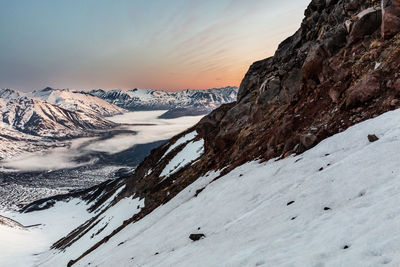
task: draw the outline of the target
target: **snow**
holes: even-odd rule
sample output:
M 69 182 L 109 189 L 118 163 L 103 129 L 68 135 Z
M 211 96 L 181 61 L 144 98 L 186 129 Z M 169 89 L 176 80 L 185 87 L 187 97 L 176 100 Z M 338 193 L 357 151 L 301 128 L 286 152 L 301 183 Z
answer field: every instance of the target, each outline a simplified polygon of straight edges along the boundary
M 165 179 L 182 168 L 191 163 L 198 158 L 204 153 L 204 141 L 205 140 L 201 139 L 197 141 L 193 141 L 189 143 L 171 160 L 163 170 L 159 176 L 164 177 L 163 180 Z
M 39 226 L 24 229 L 7 227 L 0 225 L 0 266 L 34 266 L 38 254 L 48 249 L 52 244 L 77 227 L 92 216 L 87 211 L 88 206 L 79 199 L 72 199 L 68 202 L 57 202 L 53 208 L 47 210 L 21 214 L 13 212 L 2 212 L 0 214 L 17 221 L 25 226 L 40 224 Z
M 71 258 L 77 258 L 84 251 L 89 249 L 104 238 L 113 232 L 117 228 L 122 225 L 124 221 L 130 218 L 144 207 L 144 199 L 134 198 L 124 198 L 115 205 L 108 209 L 103 213 L 100 214 L 99 218 L 92 223 L 90 229 L 85 235 L 68 247 L 61 253 L 54 251 L 50 251 L 42 256 L 44 260 L 40 260 L 39 266 L 65 266 L 68 262 L 68 261 L 63 254 L 67 254 Z
M 185 135 L 179 139 L 172 145 L 171 145 L 165 153 L 163 157 L 164 157 L 170 153 L 173 150 L 177 147 L 189 141 L 194 139 L 197 135 L 196 130 Z
M 242 165 L 223 177 L 208 185 L 197 197 L 193 197 L 196 190 L 207 184 L 202 182 L 207 178 L 209 183 L 215 176 L 201 178 L 173 199 L 138 222 L 130 225 L 99 248 L 82 259 L 76 266 L 108 266 L 112 265 L 127 266 L 378 266 L 382 264 L 389 266 L 400 266 L 400 260 L 400 184 L 399 179 L 400 167 L 398 153 L 400 146 L 400 109 L 357 125 L 322 142 L 317 146 L 301 155 L 277 161 L 271 160 L 265 163 L 252 162 Z M 187 237 L 192 233 L 204 233 L 207 237 L 194 243 Z M 367 140 L 367 135 L 374 133 L 381 139 L 373 144 Z M 288 206 L 289 201 L 296 201 Z
M 328 138 L 307 152 L 281 160 L 271 160 L 263 163 L 255 161 L 244 164 L 218 179 L 219 172 L 211 172 L 195 181 L 171 200 L 137 222 L 129 225 L 95 250 L 81 259 L 75 266 L 168 266 L 352 266 L 400 266 L 400 166 L 400 109 L 356 125 L 343 132 Z M 77 250 L 72 247 L 55 255 L 52 250 L 39 255 L 26 265 L 16 263 L 12 266 L 63 266 L 77 255 Z M 138 211 L 136 205 L 138 199 L 125 199 L 104 214 L 105 218 L 117 218 L 107 231 L 116 226 L 127 216 Z M 57 216 L 70 216 L 69 212 L 77 212 L 69 206 L 67 210 L 54 210 L 57 221 L 65 222 Z M 203 233 L 206 237 L 194 243 L 188 238 L 191 233 Z M 22 259 L 33 250 L 17 248 L 15 256 Z M 0 235 L 0 245 L 17 234 L 7 230 L 7 236 Z M 370 144 L 367 134 L 376 134 L 380 139 Z M 87 244 L 77 243 L 76 247 L 91 245 L 88 237 L 91 233 L 83 237 Z M 41 213 L 29 214 L 39 219 Z M 197 142 L 191 141 L 185 148 L 192 146 Z M 196 191 L 203 188 L 202 192 L 195 197 Z M 49 219 L 48 213 L 41 220 Z M 32 236 L 26 235 L 27 243 Z
M 227 87 L 223 88 L 216 88 L 205 90 L 185 90 L 177 92 L 168 92 L 160 90 L 136 89 L 126 91 L 118 89 L 116 90 L 105 91 L 100 89 L 88 92 L 93 95 L 101 98 L 113 104 L 126 108 L 135 110 L 136 109 L 151 109 L 155 110 L 165 108 L 167 109 L 179 107 L 186 107 L 190 108 L 197 107 L 202 107 L 211 110 L 216 108 L 222 104 L 234 101 L 236 100 L 238 89 L 237 87 Z
M 30 93 L 32 97 L 39 99 L 66 109 L 76 111 L 80 111 L 86 113 L 90 113 L 99 114 L 105 116 L 109 116 L 119 114 L 125 111 L 124 110 L 97 97 L 87 94 L 71 91 L 67 89 L 49 89 L 51 88 L 39 91 Z

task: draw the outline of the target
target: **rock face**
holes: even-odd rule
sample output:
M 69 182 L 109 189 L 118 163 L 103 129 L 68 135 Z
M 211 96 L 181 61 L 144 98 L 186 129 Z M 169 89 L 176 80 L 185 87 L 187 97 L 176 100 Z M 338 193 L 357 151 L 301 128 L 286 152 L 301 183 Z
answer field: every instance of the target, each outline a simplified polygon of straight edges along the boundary
M 376 116 L 394 108 L 391 103 L 400 96 L 400 35 L 395 29 L 383 39 L 385 16 L 389 6 L 397 7 L 396 1 L 388 2 L 382 8 L 381 1 L 333 0 L 312 0 L 305 12 L 305 17 L 299 30 L 280 44 L 274 56 L 253 63 L 241 83 L 238 94 L 237 102 L 223 105 L 205 117 L 193 128 L 175 137 L 168 143 L 154 150 L 126 181 L 126 187 L 123 192 L 124 196 L 138 196 L 145 199 L 145 208 L 109 236 L 94 246 L 72 262 L 76 262 L 95 249 L 128 224 L 139 220 L 164 203 L 170 200 L 186 187 L 211 170 L 221 170 L 221 175 L 246 162 L 257 159 L 269 160 L 303 152 L 327 137 L 342 131 L 356 123 Z M 160 174 L 171 158 L 179 152 L 179 148 L 174 149 L 169 155 L 163 156 L 177 141 L 193 131 L 197 132 L 196 140 L 204 139 L 204 153 L 190 165 L 160 181 Z M 87 226 L 82 227 L 56 243 L 54 248 L 63 249 L 76 239 L 75 237 L 86 230 Z M 331 210 L 328 206 L 323 210 Z

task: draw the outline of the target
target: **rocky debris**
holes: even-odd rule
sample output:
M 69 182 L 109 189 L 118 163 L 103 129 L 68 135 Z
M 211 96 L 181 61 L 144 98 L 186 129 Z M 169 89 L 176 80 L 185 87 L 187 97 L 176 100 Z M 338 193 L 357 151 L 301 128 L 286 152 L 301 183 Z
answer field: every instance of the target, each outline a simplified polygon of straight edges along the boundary
M 346 104 L 348 107 L 357 105 L 362 104 L 367 101 L 377 96 L 380 91 L 381 87 L 379 80 L 376 77 L 372 76 L 365 76 L 357 83 L 352 87 L 349 89 L 349 93 L 346 102 Z
M 375 142 L 379 140 L 379 139 L 375 134 L 372 134 L 368 135 L 368 138 L 369 142 Z
M 350 246 L 346 245 L 342 248 L 344 249 L 348 249 L 349 247 Z
M 382 0 L 381 2 L 382 14 L 382 23 L 381 27 L 382 37 L 385 38 L 389 38 L 396 34 L 400 31 L 400 0 Z
M 324 207 L 324 209 L 322 210 L 327 211 L 332 209 L 328 207 Z
M 189 238 L 193 241 L 197 241 L 203 238 L 205 238 L 205 235 L 201 233 L 199 234 L 190 234 Z

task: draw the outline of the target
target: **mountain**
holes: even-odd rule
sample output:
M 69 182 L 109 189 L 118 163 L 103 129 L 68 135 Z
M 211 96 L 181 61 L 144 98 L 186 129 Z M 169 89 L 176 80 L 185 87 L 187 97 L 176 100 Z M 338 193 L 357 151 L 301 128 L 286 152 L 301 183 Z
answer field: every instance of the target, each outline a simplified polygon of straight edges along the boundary
M 51 248 L 30 259 L 40 266 L 109 266 L 115 264 L 131 266 L 355 266 L 400 265 L 398 202 L 400 192 L 398 159 L 400 111 L 400 6 L 398 1 L 312 0 L 305 12 L 305 17 L 298 31 L 280 44 L 275 56 L 253 63 L 240 85 L 237 101 L 220 107 L 205 117 L 196 125 L 157 148 L 138 166 L 133 174 L 78 192 L 46 199 L 29 204 L 18 217 L 24 225 L 31 219 L 51 225 L 42 232 L 56 240 Z M 55 227 L 61 218 L 65 228 Z
M 183 115 L 201 115 L 206 114 L 223 104 L 233 102 L 236 100 L 238 89 L 237 87 L 226 87 L 224 88 L 201 90 L 185 90 L 177 92 L 169 92 L 158 90 L 135 89 L 127 91 L 117 90 L 106 91 L 99 89 L 88 92 L 88 94 L 98 97 L 127 110 L 169 110 L 169 113 L 164 117 L 171 118 Z
M 65 140 L 73 137 L 88 136 L 96 134 L 96 131 L 114 128 L 117 124 L 108 120 L 102 115 L 97 113 L 91 104 L 94 102 L 87 101 L 85 105 L 90 105 L 90 107 L 84 110 L 80 108 L 70 110 L 54 104 L 32 97 L 27 94 L 11 89 L 0 89 L 0 160 L 14 157 L 26 152 L 31 152 L 44 151 L 50 148 L 69 146 Z M 112 114 L 106 112 L 121 112 L 122 110 L 116 106 L 111 109 L 106 109 L 105 114 Z M 106 102 L 104 107 L 110 106 Z
M 0 92 L 0 113 L 2 122 L 23 133 L 38 136 L 58 138 L 86 135 L 86 131 L 92 129 L 104 129 L 114 127 L 115 124 L 105 119 L 101 115 L 91 112 L 83 112 L 79 110 L 69 110 L 64 108 L 36 98 L 31 98 L 19 92 L 8 89 L 2 89 Z
M 72 91 L 68 89 L 55 89 L 48 87 L 39 91 L 35 91 L 31 93 L 32 97 L 40 99 L 47 102 L 58 106 L 68 110 L 77 111 L 87 114 L 95 114 L 105 116 L 111 116 L 119 114 L 126 112 L 122 109 L 101 99 L 90 95 Z

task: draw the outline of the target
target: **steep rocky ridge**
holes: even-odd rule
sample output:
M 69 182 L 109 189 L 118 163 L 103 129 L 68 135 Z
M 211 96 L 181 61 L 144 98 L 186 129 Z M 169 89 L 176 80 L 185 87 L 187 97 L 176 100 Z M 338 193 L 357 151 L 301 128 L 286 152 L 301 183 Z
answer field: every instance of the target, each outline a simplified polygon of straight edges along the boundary
M 79 257 L 70 259 L 69 266 L 74 264 L 106 242 L 120 231 L 127 225 L 139 220 L 164 203 L 170 200 L 199 177 L 212 170 L 220 170 L 223 174 L 244 163 L 257 158 L 267 160 L 273 158 L 285 157 L 294 153 L 301 153 L 317 144 L 322 139 L 344 130 L 356 123 L 399 107 L 400 87 L 400 34 L 395 22 L 400 15 L 397 1 L 335 0 L 313 0 L 305 11 L 305 17 L 299 30 L 280 45 L 274 56 L 254 63 L 250 68 L 240 86 L 237 102 L 221 106 L 203 119 L 194 127 L 175 137 L 168 143 L 154 150 L 137 169 L 133 175 L 125 180 L 126 186 L 113 201 L 113 205 L 125 197 L 135 196 L 144 199 L 145 206 L 111 233 L 98 242 L 84 249 Z M 168 164 L 190 145 L 204 139 L 204 153 L 185 166 L 174 171 L 171 175 L 165 176 L 161 175 Z M 90 230 L 94 221 L 88 221 L 55 244 L 53 248 L 65 251 Z M 184 137 L 196 131 L 198 135 L 194 135 L 189 140 Z M 194 197 L 202 191 L 193 192 Z

